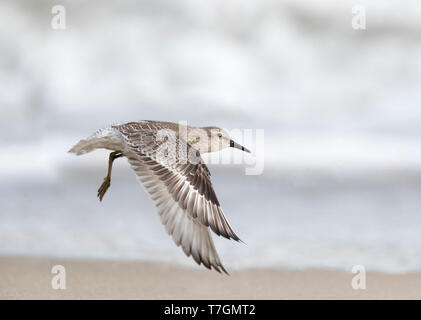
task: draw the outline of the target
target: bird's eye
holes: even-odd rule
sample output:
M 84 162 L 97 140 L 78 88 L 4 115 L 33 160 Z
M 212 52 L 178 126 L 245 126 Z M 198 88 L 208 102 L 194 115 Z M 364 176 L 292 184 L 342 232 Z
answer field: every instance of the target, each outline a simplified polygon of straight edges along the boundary
M 222 137 L 222 133 L 218 133 L 218 137 L 221 138 Z

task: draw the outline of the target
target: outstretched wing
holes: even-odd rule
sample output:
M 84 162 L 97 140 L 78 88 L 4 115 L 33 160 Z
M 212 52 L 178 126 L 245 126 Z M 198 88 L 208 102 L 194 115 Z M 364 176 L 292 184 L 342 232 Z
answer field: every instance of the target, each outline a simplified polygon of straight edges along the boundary
M 231 228 L 220 206 L 210 180 L 210 173 L 197 151 L 181 139 L 176 131 L 171 130 L 163 134 L 154 128 L 141 127 L 136 123 L 113 127 L 121 132 L 127 148 L 125 153 L 138 179 L 145 188 L 157 207 L 162 222 L 177 245 L 181 245 L 187 256 L 191 255 L 198 264 L 202 263 L 207 267 L 226 272 L 220 261 L 208 228 L 209 227 L 217 234 L 230 239 L 239 240 L 239 238 Z M 188 155 L 193 153 L 196 157 L 194 162 L 189 161 Z M 168 150 L 175 146 L 176 155 L 170 154 L 175 150 Z
M 155 161 L 145 156 L 139 158 L 128 157 L 129 162 L 136 174 L 137 178 L 145 188 L 151 198 L 155 203 L 159 215 L 162 223 L 165 227 L 168 234 L 171 235 L 177 246 L 181 246 L 187 256 L 191 255 L 196 262 L 200 265 L 201 263 L 209 269 L 213 268 L 219 272 L 223 271 L 227 273 L 220 260 L 216 250 L 208 228 L 197 220 L 188 215 L 173 198 L 165 185 L 149 166 Z

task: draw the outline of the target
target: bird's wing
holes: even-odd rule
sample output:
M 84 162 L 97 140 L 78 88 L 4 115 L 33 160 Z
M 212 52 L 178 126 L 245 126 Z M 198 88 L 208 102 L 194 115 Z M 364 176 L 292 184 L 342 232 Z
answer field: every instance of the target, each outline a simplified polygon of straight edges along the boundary
M 210 180 L 210 173 L 195 149 L 186 143 L 172 130 L 162 136 L 155 130 L 133 126 L 122 125 L 114 127 L 122 133 L 125 144 L 126 150 L 122 150 L 128 159 L 139 180 L 157 206 L 159 216 L 167 231 L 173 238 L 174 242 L 183 249 L 187 256 L 192 255 L 193 259 L 199 264 L 203 263 L 206 267 L 226 272 L 217 254 L 208 226 L 217 234 L 230 239 L 239 240 L 226 219 L 217 199 Z M 168 155 L 168 149 L 176 145 L 177 156 Z M 186 161 L 189 153 L 194 153 L 196 157 L 194 162 Z
M 162 132 L 145 128 L 134 127 L 130 125 L 114 126 L 121 132 L 128 150 L 135 157 L 142 160 L 148 167 L 155 177 L 159 179 L 165 187 L 166 191 L 185 213 L 191 218 L 196 220 L 205 226 L 209 226 L 215 233 L 229 239 L 240 240 L 231 227 L 224 214 L 214 191 L 210 178 L 210 171 L 204 163 L 198 151 L 188 144 L 173 130 L 169 130 Z
M 227 273 L 220 260 L 212 239 L 209 228 L 196 219 L 187 214 L 173 198 L 171 194 L 169 193 L 165 184 L 151 168 L 151 164 L 156 164 L 153 160 L 146 156 L 141 156 L 140 159 L 137 157 L 129 157 L 129 162 L 136 174 L 137 178 L 145 188 L 151 198 L 155 203 L 161 221 L 169 235 L 171 235 L 177 246 L 181 246 L 187 256 L 191 255 L 196 262 L 200 265 L 201 263 L 209 269 L 213 268 L 217 271 Z

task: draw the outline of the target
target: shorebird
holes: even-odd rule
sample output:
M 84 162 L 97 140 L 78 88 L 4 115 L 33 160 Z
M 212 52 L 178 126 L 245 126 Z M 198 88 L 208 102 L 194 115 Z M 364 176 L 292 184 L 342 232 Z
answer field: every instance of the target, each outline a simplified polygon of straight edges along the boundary
M 80 141 L 68 152 L 80 155 L 102 148 L 112 150 L 109 156 L 107 175 L 98 190 L 97 196 L 102 200 L 111 183 L 112 166 L 115 159 L 126 156 L 138 180 L 144 187 L 155 204 L 162 223 L 165 227 L 167 232 L 173 239 L 177 246 L 181 246 L 187 256 L 192 256 L 196 262 L 216 271 L 228 273 L 222 264 L 214 245 L 211 235 L 210 230 L 219 236 L 237 241 L 241 241 L 235 233 L 226 218 L 214 191 L 210 178 L 210 171 L 203 161 L 200 155 L 205 153 L 217 151 L 229 147 L 236 148 L 246 152 L 250 151 L 232 140 L 226 131 L 217 127 L 195 127 L 174 123 L 148 120 L 117 125 L 113 125 L 99 130 L 86 139 Z

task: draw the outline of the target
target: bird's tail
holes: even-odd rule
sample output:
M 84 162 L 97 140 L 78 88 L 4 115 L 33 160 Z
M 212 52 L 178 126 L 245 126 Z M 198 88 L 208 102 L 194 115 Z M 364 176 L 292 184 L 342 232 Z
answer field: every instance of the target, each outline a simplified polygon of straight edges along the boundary
M 120 149 L 121 141 L 121 135 L 115 128 L 106 128 L 99 130 L 89 137 L 81 140 L 67 152 L 72 153 L 77 155 L 81 155 L 93 151 L 93 150 L 103 148 L 112 150 L 116 150 Z

